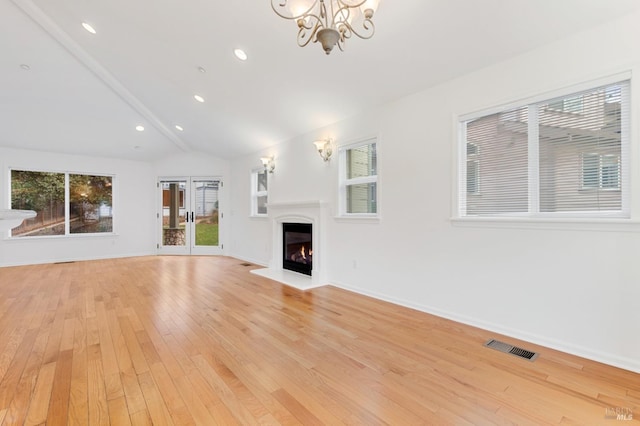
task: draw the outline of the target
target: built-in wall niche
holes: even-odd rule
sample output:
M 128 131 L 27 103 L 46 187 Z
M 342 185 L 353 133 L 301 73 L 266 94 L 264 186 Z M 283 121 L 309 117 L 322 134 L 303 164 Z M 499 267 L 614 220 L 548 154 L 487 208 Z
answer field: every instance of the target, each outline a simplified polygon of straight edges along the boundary
M 282 223 L 283 251 L 283 269 L 289 270 L 311 276 L 312 272 L 313 247 L 312 242 L 312 224 L 306 223 Z

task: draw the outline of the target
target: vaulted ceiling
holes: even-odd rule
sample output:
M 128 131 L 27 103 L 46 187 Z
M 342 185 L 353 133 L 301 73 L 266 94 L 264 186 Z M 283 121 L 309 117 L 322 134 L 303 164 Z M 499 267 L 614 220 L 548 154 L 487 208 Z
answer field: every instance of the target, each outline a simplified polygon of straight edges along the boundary
M 275 15 L 268 0 L 159 0 L 93 0 L 1 0 L 0 5 L 0 146 L 143 160 L 152 160 L 184 151 L 204 152 L 229 159 L 265 148 L 409 94 L 513 56 L 639 9 L 638 0 L 382 0 L 374 18 L 376 33 L 371 40 L 349 39 L 344 53 L 336 49 L 328 57 L 316 43 L 300 49 L 296 42 L 297 25 Z M 241 47 L 248 55 L 248 61 L 239 61 L 232 52 Z M 95 27 L 96 34 L 89 33 L 81 25 L 83 21 Z M 204 98 L 203 104 L 193 99 L 196 93 Z M 144 125 L 142 133 L 134 127 Z

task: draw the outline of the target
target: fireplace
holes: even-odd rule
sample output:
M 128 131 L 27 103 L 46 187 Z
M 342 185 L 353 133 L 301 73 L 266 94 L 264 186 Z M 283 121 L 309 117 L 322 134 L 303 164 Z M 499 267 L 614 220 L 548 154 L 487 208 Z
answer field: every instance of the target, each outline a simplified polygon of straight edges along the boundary
M 252 269 L 251 273 L 271 279 L 304 291 L 328 284 L 327 264 L 326 239 L 327 220 L 329 216 L 328 204 L 321 201 L 304 201 L 300 202 L 270 202 L 268 206 L 268 214 L 272 224 L 270 258 L 268 268 Z M 294 232 L 292 244 L 301 243 L 303 239 L 295 240 L 301 236 L 294 233 L 305 234 L 305 256 L 309 263 L 296 262 L 290 258 L 295 253 L 300 251 L 301 247 L 291 247 L 287 253 L 287 241 L 284 236 L 286 227 L 288 231 Z M 289 229 L 289 225 L 302 226 L 298 228 Z
M 283 248 L 282 252 L 283 258 L 282 268 L 311 276 L 312 274 L 312 259 L 313 255 L 312 236 L 312 224 L 306 223 L 283 223 L 282 228 Z

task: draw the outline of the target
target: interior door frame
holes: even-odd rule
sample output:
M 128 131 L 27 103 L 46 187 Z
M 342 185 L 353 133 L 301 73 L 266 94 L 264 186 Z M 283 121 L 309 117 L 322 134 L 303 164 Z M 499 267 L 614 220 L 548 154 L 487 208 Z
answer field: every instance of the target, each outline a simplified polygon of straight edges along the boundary
M 158 195 L 157 208 L 157 252 L 161 255 L 219 255 L 223 254 L 223 247 L 222 238 L 224 234 L 222 204 L 223 178 L 218 176 L 162 176 L 157 178 L 157 185 L 156 190 Z M 195 183 L 199 181 L 219 181 L 218 194 L 218 246 L 196 246 L 195 230 L 197 229 L 193 225 L 196 207 Z M 185 182 L 184 201 L 184 207 L 185 219 L 185 245 L 175 246 L 163 245 L 163 223 L 164 213 L 162 183 Z

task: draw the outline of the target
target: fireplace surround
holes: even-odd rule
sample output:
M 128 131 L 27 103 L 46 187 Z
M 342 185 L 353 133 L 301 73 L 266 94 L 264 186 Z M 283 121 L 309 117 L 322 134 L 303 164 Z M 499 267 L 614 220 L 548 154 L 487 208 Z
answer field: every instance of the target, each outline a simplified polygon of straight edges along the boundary
M 302 290 L 307 290 L 327 284 L 326 255 L 324 251 L 328 208 L 327 203 L 320 201 L 308 201 L 304 202 L 268 203 L 268 215 L 272 225 L 270 259 L 268 268 L 251 270 L 252 273 L 263 276 Z M 284 268 L 284 224 L 290 224 L 309 225 L 311 229 L 312 259 L 310 267 L 310 275 L 304 272 L 295 272 Z M 309 253 L 305 246 L 305 256 Z

